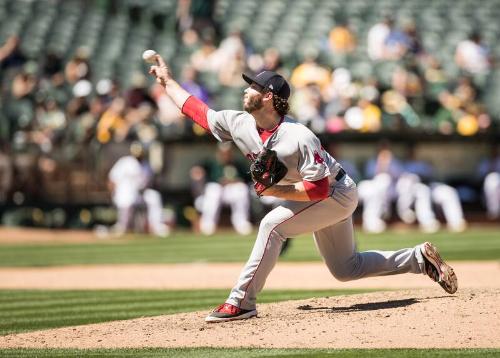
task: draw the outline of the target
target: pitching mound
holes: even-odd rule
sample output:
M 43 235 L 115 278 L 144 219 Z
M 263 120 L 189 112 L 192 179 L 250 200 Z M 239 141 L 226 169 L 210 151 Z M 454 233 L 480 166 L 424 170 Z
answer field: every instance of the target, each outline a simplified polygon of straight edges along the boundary
M 203 321 L 207 311 L 145 318 L 57 329 L 0 337 L 0 348 L 28 347 L 41 348 L 83 348 L 162 347 L 241 347 L 286 348 L 479 348 L 500 347 L 500 289 L 462 289 L 455 295 L 447 295 L 438 288 L 432 289 L 372 293 L 359 295 L 318 298 L 269 304 L 259 306 L 259 317 L 254 319 L 216 324 L 207 324 Z

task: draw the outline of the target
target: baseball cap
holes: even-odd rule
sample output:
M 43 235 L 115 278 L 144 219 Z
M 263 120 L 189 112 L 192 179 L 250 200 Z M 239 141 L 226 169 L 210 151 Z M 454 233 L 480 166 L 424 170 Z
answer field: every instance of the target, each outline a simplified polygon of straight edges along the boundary
M 270 90 L 274 94 L 284 99 L 288 99 L 290 95 L 290 87 L 286 80 L 280 75 L 275 72 L 271 71 L 263 71 L 256 75 L 242 74 L 243 79 L 249 84 L 255 83 L 264 88 Z

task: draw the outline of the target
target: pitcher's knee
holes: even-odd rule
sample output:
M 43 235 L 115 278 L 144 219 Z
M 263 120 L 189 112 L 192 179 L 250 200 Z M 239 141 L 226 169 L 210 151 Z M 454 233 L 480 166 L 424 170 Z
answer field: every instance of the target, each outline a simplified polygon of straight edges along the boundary
M 259 231 L 262 232 L 266 232 L 270 233 L 272 231 L 278 231 L 276 230 L 281 221 L 282 220 L 274 220 L 271 216 L 267 215 L 261 220 L 259 227 Z
M 353 280 L 354 280 L 358 277 L 355 276 L 353 271 L 346 267 L 335 267 L 330 269 L 330 270 L 332 274 L 338 281 L 345 282 Z
M 346 282 L 356 279 L 351 276 L 351 275 L 344 272 L 340 273 L 335 273 L 334 276 L 337 280 L 342 282 Z

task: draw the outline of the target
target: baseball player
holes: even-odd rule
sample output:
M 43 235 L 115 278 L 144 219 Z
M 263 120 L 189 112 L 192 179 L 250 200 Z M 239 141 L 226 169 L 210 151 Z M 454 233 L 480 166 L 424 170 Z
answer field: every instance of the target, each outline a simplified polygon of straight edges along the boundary
M 478 172 L 484 180 L 483 185 L 483 190 L 487 211 L 488 219 L 495 220 L 500 218 L 500 147 L 493 147 L 490 157 L 484 159 L 479 163 Z
M 144 150 L 141 145 L 137 143 L 133 143 L 130 148 L 131 154 L 120 158 L 112 167 L 109 174 L 109 184 L 113 193 L 112 199 L 118 210 L 118 220 L 114 227 L 115 234 L 124 234 L 130 225 L 131 217 L 135 206 L 140 203 L 144 203 L 147 207 L 147 218 L 149 228 L 153 234 L 162 237 L 168 236 L 170 229 L 163 223 L 162 216 L 162 200 L 159 192 L 149 187 L 150 182 L 153 174 L 145 157 Z
M 244 180 L 247 175 L 248 170 L 244 168 L 243 164 L 233 158 L 231 142 L 225 142 L 219 144 L 216 156 L 213 160 L 207 160 L 203 165 L 192 168 L 191 173 L 192 180 L 195 187 L 204 186 L 199 195 L 195 201 L 195 207 L 201 212 L 200 227 L 201 233 L 205 235 L 213 235 L 216 230 L 222 204 L 230 205 L 231 211 L 231 222 L 235 230 L 241 235 L 246 235 L 250 234 L 252 230 L 252 226 L 249 220 L 250 208 L 250 188 Z
M 332 275 L 343 282 L 370 276 L 410 273 L 425 273 L 435 280 L 449 293 L 454 293 L 458 288 L 457 279 L 452 268 L 441 259 L 435 247 L 427 242 L 414 247 L 393 251 L 378 251 L 356 252 L 354 239 L 352 217 L 358 201 L 356 185 L 339 164 L 322 147 L 318 139 L 309 129 L 287 116 L 290 88 L 286 80 L 276 72 L 264 71 L 255 76 L 243 74 L 243 78 L 249 85 L 244 92 L 243 101 L 244 111 L 225 110 L 217 112 L 181 88 L 172 77 L 168 68 L 161 56 L 156 55 L 157 64 L 150 67 L 150 71 L 185 115 L 191 118 L 208 131 L 219 141 L 232 141 L 252 162 L 251 169 L 255 190 L 259 195 L 280 197 L 286 201 L 272 210 L 262 219 L 252 252 L 227 300 L 206 317 L 206 322 L 217 322 L 251 318 L 257 316 L 256 299 L 277 260 L 284 239 L 312 231 L 317 247 Z

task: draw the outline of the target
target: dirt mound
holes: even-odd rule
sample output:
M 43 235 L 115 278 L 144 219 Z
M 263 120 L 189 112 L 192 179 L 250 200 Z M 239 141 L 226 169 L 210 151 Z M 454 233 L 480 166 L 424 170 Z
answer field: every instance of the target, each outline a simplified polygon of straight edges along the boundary
M 359 295 L 318 298 L 269 304 L 259 306 L 259 317 L 244 321 L 228 322 L 220 324 L 205 324 L 203 319 L 207 311 L 145 318 L 57 329 L 0 337 L 0 348 L 28 347 L 41 348 L 72 348 L 171 347 L 250 347 L 273 348 L 470 348 L 500 348 L 500 289 L 462 289 L 455 295 L 447 295 L 437 287 L 433 289 L 373 293 Z

